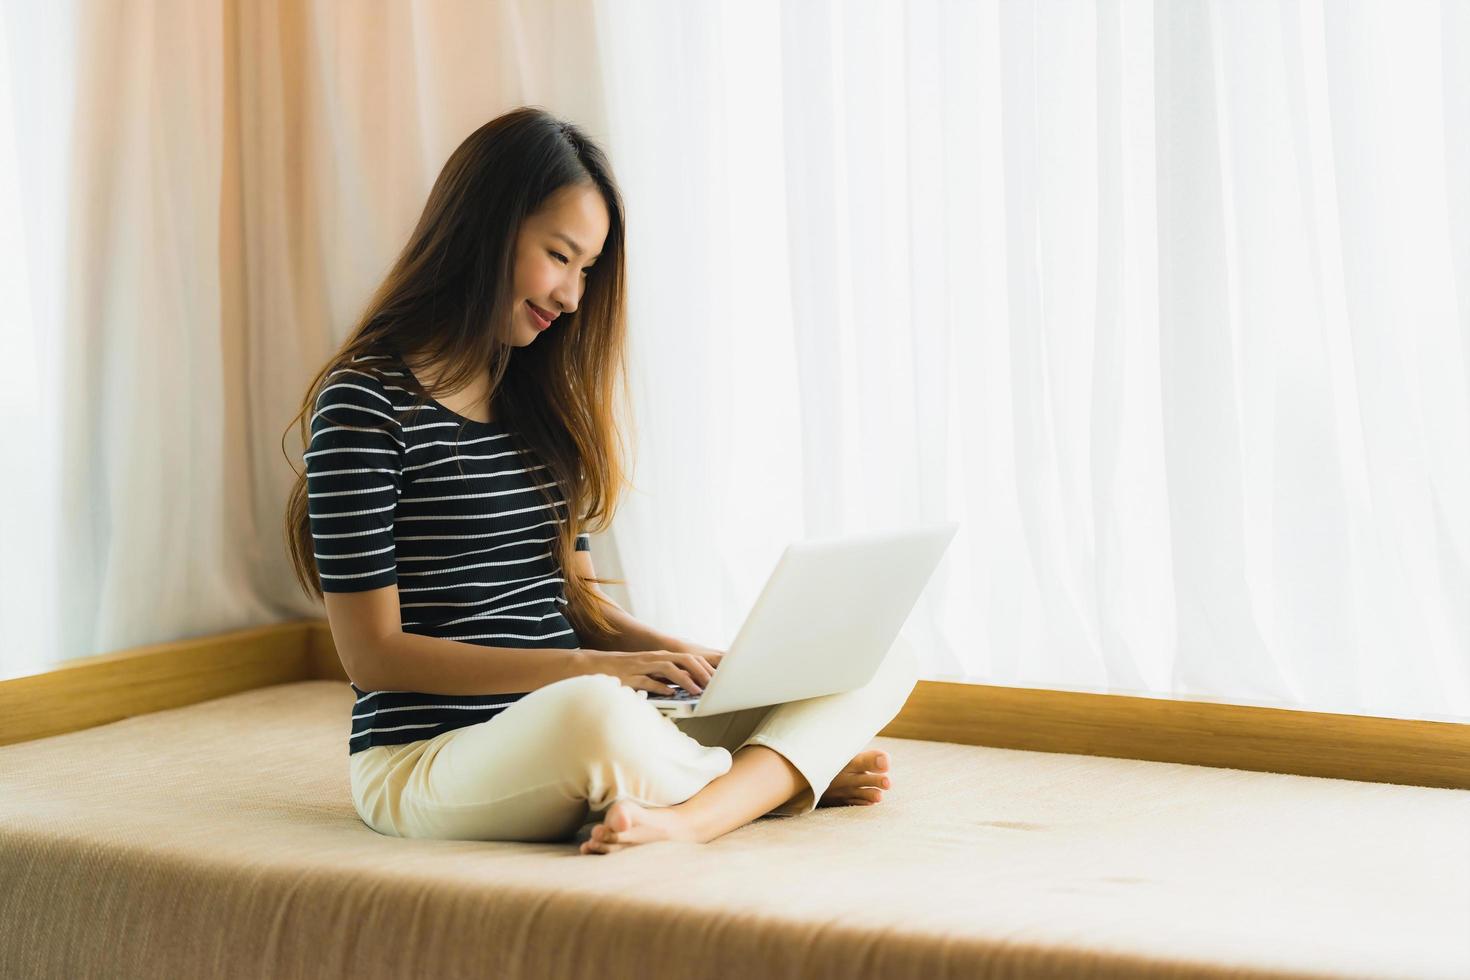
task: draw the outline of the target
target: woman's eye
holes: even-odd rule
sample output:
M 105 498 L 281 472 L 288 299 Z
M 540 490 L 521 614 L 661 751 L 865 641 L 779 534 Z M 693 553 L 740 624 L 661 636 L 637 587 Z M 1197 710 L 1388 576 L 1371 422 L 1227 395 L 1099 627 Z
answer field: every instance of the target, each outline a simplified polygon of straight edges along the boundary
M 552 255 L 557 259 L 564 263 L 569 260 L 562 254 L 555 252 L 548 253 Z M 582 268 L 582 273 L 585 277 L 589 273 L 591 266 Z

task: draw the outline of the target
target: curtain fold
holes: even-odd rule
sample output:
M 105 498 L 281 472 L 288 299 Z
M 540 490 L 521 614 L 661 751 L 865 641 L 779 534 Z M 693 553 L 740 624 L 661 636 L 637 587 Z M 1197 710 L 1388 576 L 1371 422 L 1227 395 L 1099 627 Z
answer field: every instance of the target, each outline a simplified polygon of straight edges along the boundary
M 1463 240 L 1463 170 L 1450 165 L 1467 121 L 1447 33 L 1465 18 L 1435 3 L 1378 8 L 1303 2 L 1006 3 L 707 5 L 620 21 L 609 36 L 613 157 L 632 172 L 661 175 L 631 197 L 649 239 L 696 244 L 665 257 L 635 302 L 645 457 L 638 472 L 658 493 L 632 499 L 618 523 L 638 612 L 673 629 L 727 643 L 788 539 L 957 518 L 961 531 L 907 625 L 931 677 L 1417 717 L 1470 718 L 1468 461 L 1466 282 L 1456 243 Z
M 595 551 L 600 572 L 629 579 L 617 598 L 658 629 L 725 648 L 788 541 L 957 519 L 961 530 L 905 627 L 929 678 L 1227 701 L 1404 717 L 1470 719 L 1470 184 L 1470 13 L 1454 1 L 1352 6 L 1322 0 L 830 3 L 405 2 L 372 9 L 342 2 L 72 3 L 5 7 L 0 200 L 24 218 L 6 232 L 7 341 L 25 377 L 2 395 L 15 430 L 13 478 L 1 489 L 0 670 L 322 611 L 295 592 L 280 523 L 291 474 L 280 439 L 308 379 L 342 337 L 406 237 L 444 158 L 472 128 L 516 104 L 540 104 L 583 125 L 608 148 L 628 205 L 634 490 Z
M 585 4 L 411 2 L 378 7 L 338 3 L 152 0 L 128 5 L 72 0 L 0 8 L 7 60 L 4 96 L 16 168 L 2 192 L 25 214 L 24 232 L 8 239 L 6 297 L 34 297 L 24 321 L 7 322 L 28 386 L 9 419 L 19 433 L 1 497 L 5 586 L 0 592 L 0 673 L 23 673 L 54 661 L 322 613 L 296 589 L 285 552 L 283 506 L 303 449 L 290 421 L 312 376 L 343 337 L 405 240 L 445 159 L 472 129 L 513 105 L 545 97 L 600 137 L 600 91 L 587 83 L 599 65 L 590 10 Z M 530 54 L 552 50 L 578 67 L 569 74 Z

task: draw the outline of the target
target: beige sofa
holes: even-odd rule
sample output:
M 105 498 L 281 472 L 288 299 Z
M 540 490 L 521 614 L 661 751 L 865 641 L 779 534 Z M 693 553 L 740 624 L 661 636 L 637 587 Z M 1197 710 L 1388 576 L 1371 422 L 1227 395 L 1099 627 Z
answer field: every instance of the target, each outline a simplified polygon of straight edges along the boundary
M 378 835 L 358 820 L 349 796 L 346 736 L 351 693 L 337 677 L 322 624 L 305 622 L 163 646 L 0 684 L 0 828 L 0 977 L 1146 977 L 1470 977 L 1470 789 L 1464 788 L 1464 726 L 1432 730 L 1456 787 L 1410 785 L 1092 755 L 1108 724 L 1037 709 L 1037 738 L 1076 738 L 1076 753 L 978 745 L 961 724 L 954 742 L 911 736 L 957 711 L 929 681 L 877 742 L 894 760 L 894 787 L 880 806 L 823 808 L 801 818 L 765 817 L 708 845 L 657 843 L 606 855 L 579 855 L 576 845 L 402 840 Z M 97 725 L 120 701 L 150 710 Z M 1179 723 L 1169 741 L 1211 740 Z

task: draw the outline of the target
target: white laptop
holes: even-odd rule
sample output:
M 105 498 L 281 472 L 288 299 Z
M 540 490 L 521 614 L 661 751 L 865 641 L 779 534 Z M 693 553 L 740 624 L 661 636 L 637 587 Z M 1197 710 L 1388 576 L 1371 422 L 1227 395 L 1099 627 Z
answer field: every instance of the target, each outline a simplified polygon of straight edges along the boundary
M 639 691 L 668 717 L 704 716 L 844 692 L 863 686 L 874 676 L 959 526 L 949 522 L 912 529 L 794 542 L 787 547 L 707 686 L 697 696 L 675 685 L 674 696 Z

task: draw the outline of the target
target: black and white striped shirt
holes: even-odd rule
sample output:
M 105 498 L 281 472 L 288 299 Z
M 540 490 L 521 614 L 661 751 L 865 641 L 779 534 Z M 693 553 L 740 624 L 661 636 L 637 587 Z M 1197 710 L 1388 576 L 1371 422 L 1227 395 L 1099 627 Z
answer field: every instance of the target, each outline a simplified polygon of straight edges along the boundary
M 414 399 L 398 382 L 408 370 L 397 356 L 359 356 L 326 377 L 310 420 L 311 440 L 305 455 L 311 529 L 320 584 L 325 592 L 359 592 L 397 584 L 402 630 L 486 646 L 576 649 L 581 642 L 565 614 L 564 578 L 549 547 L 557 524 L 565 520 L 566 500 L 546 470 L 512 448 L 506 426 L 466 419 L 434 401 L 405 417 Z M 425 739 L 491 718 L 526 693 L 454 696 L 402 691 L 364 691 L 355 684 L 349 755 L 376 745 L 396 745 Z M 548 509 L 536 486 L 550 488 L 558 509 Z M 587 534 L 577 536 L 576 550 L 589 550 Z

